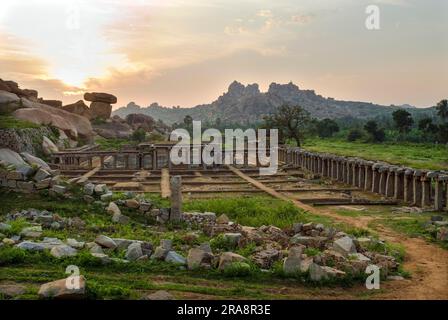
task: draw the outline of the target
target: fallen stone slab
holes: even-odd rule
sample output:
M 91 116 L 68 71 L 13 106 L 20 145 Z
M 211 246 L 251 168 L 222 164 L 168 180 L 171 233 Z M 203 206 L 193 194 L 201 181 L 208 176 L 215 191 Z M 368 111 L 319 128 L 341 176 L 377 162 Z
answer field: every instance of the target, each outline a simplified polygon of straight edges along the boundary
M 114 249 L 117 248 L 117 245 L 111 238 L 104 235 L 100 235 L 96 237 L 95 242 L 96 243 L 102 247 L 110 249 Z
M 56 246 L 51 249 L 50 254 L 55 257 L 58 258 L 68 257 L 77 255 L 77 250 L 67 245 L 58 245 L 60 246 Z
M 38 292 L 39 297 L 45 299 L 53 298 L 54 299 L 82 299 L 86 297 L 86 282 L 84 276 L 79 276 L 78 280 L 79 286 L 72 288 L 71 284 L 73 280 L 69 279 L 62 279 L 47 283 L 43 284 L 40 288 Z

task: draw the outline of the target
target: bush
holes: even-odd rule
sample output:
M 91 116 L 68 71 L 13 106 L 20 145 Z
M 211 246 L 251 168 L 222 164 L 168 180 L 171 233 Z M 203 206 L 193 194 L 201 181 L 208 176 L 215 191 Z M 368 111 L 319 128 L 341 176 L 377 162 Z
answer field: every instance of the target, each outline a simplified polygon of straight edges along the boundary
M 241 262 L 235 262 L 225 267 L 223 271 L 225 276 L 230 277 L 243 277 L 248 276 L 255 272 L 255 268 L 248 264 L 249 263 Z
M 363 134 L 359 129 L 353 129 L 348 133 L 347 140 L 347 141 L 352 142 L 358 140 L 362 138 Z
M 140 128 L 136 129 L 131 136 L 131 139 L 134 141 L 140 142 L 144 142 L 146 138 L 146 133 L 144 129 Z

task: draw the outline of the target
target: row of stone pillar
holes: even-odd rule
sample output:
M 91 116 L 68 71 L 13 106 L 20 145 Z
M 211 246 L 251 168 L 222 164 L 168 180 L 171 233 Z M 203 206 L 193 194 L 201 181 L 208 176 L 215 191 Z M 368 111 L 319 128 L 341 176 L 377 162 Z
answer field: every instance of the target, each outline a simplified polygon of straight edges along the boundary
M 395 166 L 380 162 L 367 161 L 362 159 L 354 158 L 341 157 L 333 155 L 308 152 L 298 148 L 282 148 L 279 152 L 279 160 L 297 167 L 310 171 L 323 177 L 327 177 L 333 180 L 351 185 L 355 187 L 401 201 L 407 204 L 422 207 L 432 207 L 437 210 L 448 210 L 448 172 L 427 171 Z

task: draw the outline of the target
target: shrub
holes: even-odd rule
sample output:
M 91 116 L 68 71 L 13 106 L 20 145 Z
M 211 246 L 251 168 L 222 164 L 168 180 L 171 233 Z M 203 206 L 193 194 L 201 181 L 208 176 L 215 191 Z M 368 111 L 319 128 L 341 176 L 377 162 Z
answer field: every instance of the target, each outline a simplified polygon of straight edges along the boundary
M 253 267 L 247 263 L 243 262 L 235 262 L 225 267 L 223 271 L 225 276 L 230 277 L 242 277 L 251 275 L 254 271 L 255 271 Z
M 347 141 L 352 142 L 361 139 L 363 135 L 362 132 L 358 129 L 353 129 L 348 133 L 347 140 Z

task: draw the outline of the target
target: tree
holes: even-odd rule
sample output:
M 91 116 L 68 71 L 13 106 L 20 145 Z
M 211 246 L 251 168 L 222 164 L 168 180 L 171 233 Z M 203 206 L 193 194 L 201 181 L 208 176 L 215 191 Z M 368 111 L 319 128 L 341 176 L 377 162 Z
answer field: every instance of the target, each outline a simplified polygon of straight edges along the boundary
M 334 120 L 326 118 L 316 124 L 317 128 L 317 132 L 320 138 L 327 138 L 333 136 L 333 134 L 339 131 L 339 127 L 337 123 Z
M 429 134 L 433 134 L 437 133 L 438 129 L 437 125 L 434 124 L 431 118 L 424 118 L 419 121 L 418 126 L 419 130 L 428 135 Z
M 133 132 L 131 136 L 131 140 L 136 141 L 140 143 L 145 141 L 146 137 L 146 133 L 144 129 L 143 128 L 139 128 Z
M 438 116 L 443 120 L 448 120 L 448 100 L 446 99 L 444 99 L 439 102 L 436 107 Z
M 407 111 L 403 109 L 399 109 L 395 111 L 394 111 L 392 115 L 395 123 L 395 126 L 401 134 L 408 133 L 411 129 L 414 122 L 414 121 L 411 114 Z
M 358 129 L 353 129 L 348 133 L 347 140 L 347 141 L 352 142 L 358 140 L 362 137 L 363 133 Z
M 370 120 L 365 124 L 364 129 L 370 136 L 370 140 L 374 142 L 383 142 L 385 139 L 385 132 L 383 128 L 379 129 L 378 126 L 377 122 L 373 120 Z
M 268 128 L 275 128 L 279 130 L 279 138 L 280 142 L 284 143 L 286 139 L 294 139 L 299 148 L 304 137 L 305 130 L 307 130 L 311 119 L 308 112 L 298 105 L 295 106 L 283 105 L 278 108 L 277 113 L 264 117 L 265 125 Z

